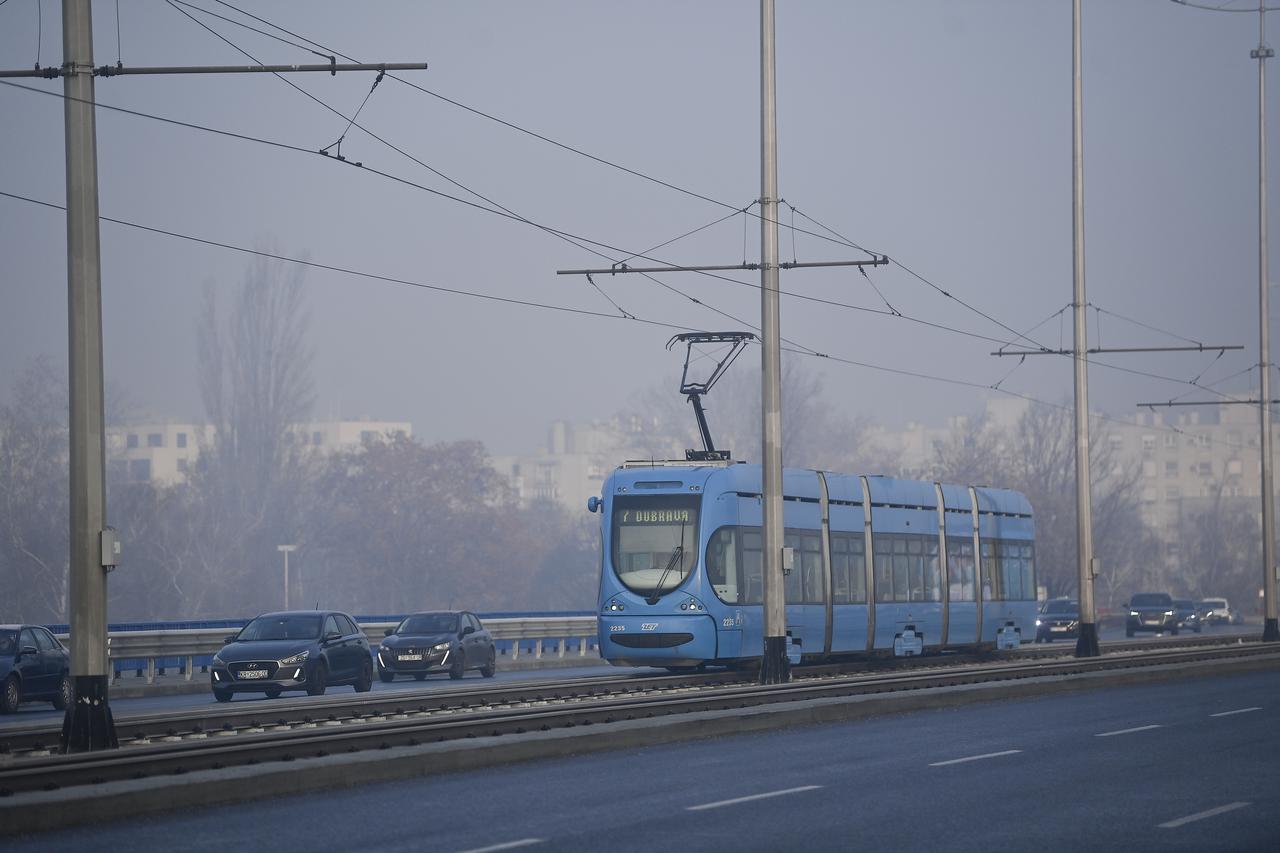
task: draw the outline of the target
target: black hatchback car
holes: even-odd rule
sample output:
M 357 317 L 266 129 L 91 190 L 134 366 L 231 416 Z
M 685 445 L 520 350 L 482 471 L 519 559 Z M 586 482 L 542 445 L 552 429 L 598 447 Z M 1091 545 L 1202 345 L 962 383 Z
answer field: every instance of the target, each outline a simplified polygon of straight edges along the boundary
M 210 669 L 212 693 L 218 702 L 228 702 L 235 693 L 254 692 L 275 698 L 285 691 L 305 691 L 311 695 L 323 694 L 327 686 L 352 685 L 358 693 L 372 688 L 373 666 L 370 647 L 364 633 L 348 614 L 330 611 L 289 611 L 263 614 L 255 618 L 236 634 L 227 638 L 225 647 L 215 655 Z
M 70 675 L 70 653 L 51 632 L 41 626 L 9 624 L 0 626 L 0 713 L 14 713 L 22 701 L 49 700 L 57 710 L 65 710 L 72 697 L 72 683 Z
M 492 637 L 473 613 L 462 611 L 438 611 L 413 614 L 404 618 L 395 629 L 387 629 L 386 636 L 377 651 L 379 677 L 385 682 L 391 682 L 397 674 L 410 675 L 421 681 L 431 671 L 447 671 L 452 679 L 461 679 L 467 669 L 479 669 L 484 678 L 492 677 L 496 671 L 496 651 Z
M 1067 598 L 1059 598 L 1046 601 L 1042 607 L 1036 621 L 1036 642 L 1050 642 L 1057 639 L 1076 639 L 1079 635 L 1079 606 L 1077 601 Z

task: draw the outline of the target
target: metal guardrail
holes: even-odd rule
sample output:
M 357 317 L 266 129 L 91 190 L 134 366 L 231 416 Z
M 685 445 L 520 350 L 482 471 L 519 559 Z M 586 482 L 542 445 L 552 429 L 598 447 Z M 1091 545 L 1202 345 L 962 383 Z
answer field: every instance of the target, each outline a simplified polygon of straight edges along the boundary
M 213 655 L 223 647 L 226 638 L 238 629 L 230 627 L 136 631 L 111 631 L 108 636 L 108 654 L 114 678 L 119 680 L 124 670 L 136 670 L 150 684 L 171 665 L 176 666 L 187 681 L 192 680 L 196 666 L 205 669 Z M 550 655 L 563 659 L 573 654 L 583 658 L 595 644 L 597 621 L 595 616 L 487 618 L 483 624 L 493 637 L 500 654 L 512 661 L 525 657 L 542 659 Z M 364 623 L 360 625 L 372 646 L 376 646 L 383 640 L 386 630 L 397 625 L 396 621 Z M 64 633 L 57 636 L 65 643 L 69 636 Z

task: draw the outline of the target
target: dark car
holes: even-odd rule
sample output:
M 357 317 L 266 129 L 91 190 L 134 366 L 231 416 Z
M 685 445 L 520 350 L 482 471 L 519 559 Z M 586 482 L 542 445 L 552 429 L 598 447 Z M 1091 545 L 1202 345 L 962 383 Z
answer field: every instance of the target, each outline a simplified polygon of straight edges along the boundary
M 22 701 L 50 701 L 57 710 L 65 710 L 72 698 L 72 683 L 70 675 L 70 653 L 51 632 L 40 626 L 16 625 L 0 625 L 0 713 L 14 713 Z
M 1046 601 L 1042 606 L 1036 621 L 1036 642 L 1049 642 L 1059 638 L 1068 639 L 1077 639 L 1079 634 L 1079 606 L 1077 601 L 1067 598 L 1059 598 Z
M 496 671 L 496 652 L 492 637 L 473 613 L 462 611 L 438 611 L 413 614 L 405 617 L 396 628 L 387 630 L 386 636 L 377 651 L 379 677 L 385 682 L 390 682 L 398 675 L 411 675 L 420 681 L 431 671 L 447 671 L 452 679 L 461 679 L 467 669 L 479 669 L 484 678 L 492 677 Z
M 1126 621 L 1126 637 L 1132 637 L 1139 631 L 1178 634 L 1179 625 L 1172 597 L 1166 593 L 1139 593 L 1133 595 L 1128 605 L 1128 613 Z
M 1174 599 L 1175 618 L 1180 629 L 1190 630 L 1199 634 L 1202 630 L 1202 613 L 1197 603 L 1189 599 Z
M 264 693 L 271 699 L 286 691 L 305 691 L 311 695 L 321 695 L 329 685 L 352 685 L 358 693 L 372 688 L 373 667 L 370 646 L 364 633 L 349 615 L 331 611 L 290 611 L 263 614 L 255 618 L 236 634 L 227 638 L 225 647 L 215 655 L 210 671 L 213 696 L 220 702 L 228 702 L 235 693 L 247 692 Z

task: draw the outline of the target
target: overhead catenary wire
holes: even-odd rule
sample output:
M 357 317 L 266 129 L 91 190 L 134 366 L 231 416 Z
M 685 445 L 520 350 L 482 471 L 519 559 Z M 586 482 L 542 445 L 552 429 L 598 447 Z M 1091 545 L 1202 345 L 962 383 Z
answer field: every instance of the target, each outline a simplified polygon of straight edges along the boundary
M 99 220 L 116 225 L 211 247 L 374 281 L 513 306 L 558 312 L 591 319 L 620 320 L 661 328 L 682 331 L 698 331 L 697 327 L 627 315 L 623 315 L 483 293 L 389 276 L 242 246 L 121 219 L 100 215 Z M 821 359 L 832 363 L 929 381 L 982 390 L 991 390 L 1004 395 L 1065 411 L 1070 407 L 1037 398 L 1031 395 L 983 383 L 876 364 L 819 351 L 811 348 L 790 344 L 782 349 L 792 354 Z M 0 196 L 46 208 L 65 212 L 65 206 L 0 189 Z M 1132 427 L 1136 424 L 1109 415 L 1090 412 L 1090 418 Z M 1236 449 L 1245 449 L 1243 445 L 1214 441 Z M 1165 426 L 1153 428 L 1176 432 L 1182 431 Z
M 354 167 L 406 186 L 489 213 L 529 225 L 554 235 L 558 235 L 616 253 L 627 253 L 618 247 L 531 221 L 526 218 L 499 208 L 489 207 L 366 165 L 347 160 L 325 157 L 325 161 Z M 121 113 L 298 153 L 317 156 L 317 152 L 296 145 L 151 114 L 97 102 L 97 108 Z M 889 312 L 800 294 L 787 293 L 791 298 L 885 316 L 896 316 L 909 322 L 982 340 L 1004 343 L 1010 343 L 972 332 L 904 315 L 895 315 Z M 1186 380 L 1089 359 L 1089 363 L 1120 372 L 1185 385 Z M 46 91 L 10 81 L 0 79 L 0 84 L 60 99 L 67 98 L 65 94 Z M 706 272 L 710 277 L 739 286 L 758 290 L 760 285 Z M 706 305 L 705 301 L 681 294 L 700 305 Z M 708 306 L 712 310 L 724 316 L 729 316 Z M 1019 337 L 1017 330 L 1008 329 Z M 1220 393 L 1205 387 L 1211 393 Z M 662 262 L 658 257 L 649 259 Z M 663 282 L 664 287 L 675 290 Z M 1226 399 L 1227 394 L 1218 394 Z
M 654 182 L 671 189 L 721 206 L 737 212 L 736 208 L 727 203 L 675 185 L 621 165 L 557 141 L 438 94 L 410 81 L 391 75 L 393 79 L 423 93 L 440 99 L 453 105 L 523 133 L 529 134 L 543 141 L 600 163 L 644 179 Z M 1023 340 L 1043 350 L 1048 348 L 1024 335 L 989 314 L 961 299 L 896 259 L 889 258 L 893 264 L 945 297 L 954 301 L 959 305 L 1015 335 L 1015 340 Z M 357 61 L 350 57 L 301 35 L 243 10 L 224 0 L 215 0 L 220 4 L 243 15 L 287 34 L 293 38 L 303 41 L 351 61 Z M 834 229 L 791 206 L 793 211 L 834 237 L 833 241 L 873 256 L 877 253 L 870 251 Z M 939 324 L 934 324 L 901 314 L 885 300 L 889 308 L 889 316 L 897 316 L 912 322 L 921 322 L 930 327 L 978 337 L 985 337 L 979 335 Z M 815 300 L 814 301 L 855 310 L 882 313 L 859 306 L 853 306 L 828 300 Z M 703 274 L 744 286 L 759 288 L 758 284 L 737 281 L 726 276 L 720 276 L 703 271 Z M 1125 372 L 1135 372 L 1130 369 L 1124 368 L 1104 362 L 1093 362 L 1104 367 Z M 362 127 L 361 129 L 403 154 L 404 152 Z M 1137 374 L 1173 381 L 1179 380 L 1138 371 Z M 550 233 L 561 235 L 562 239 L 568 239 L 571 235 L 551 229 L 546 229 Z M 832 239 L 826 235 L 805 231 L 804 233 L 824 239 Z M 787 294 L 793 298 L 813 299 L 802 294 Z M 415 158 L 410 158 L 437 174 L 435 170 Z M 223 18 L 232 23 L 254 29 L 242 23 Z M 539 224 L 524 220 L 535 227 L 543 228 Z M 636 254 L 631 257 L 644 257 L 644 254 Z M 584 241 L 597 245 L 602 245 L 593 241 Z M 693 301 L 706 305 L 700 299 Z M 315 98 L 307 93 L 309 97 Z

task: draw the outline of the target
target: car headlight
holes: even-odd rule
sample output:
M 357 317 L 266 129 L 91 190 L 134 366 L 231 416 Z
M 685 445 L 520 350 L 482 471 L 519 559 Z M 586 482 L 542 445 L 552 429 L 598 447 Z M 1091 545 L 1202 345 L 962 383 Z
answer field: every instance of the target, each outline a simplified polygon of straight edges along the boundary
M 212 663 L 216 666 L 225 666 L 225 662 L 220 658 L 219 654 L 215 654 L 212 659 Z
M 450 642 L 444 642 L 443 643 L 439 643 L 433 646 L 433 651 L 448 651 L 450 648 Z
M 1042 622 L 1040 619 L 1036 619 L 1038 620 L 1035 620 L 1035 624 L 1037 627 L 1041 626 Z
M 279 661 L 279 666 L 285 666 L 299 664 L 306 660 L 309 656 L 309 650 L 305 650 L 294 655 Z
M 1135 610 L 1130 610 L 1129 615 L 1130 616 L 1134 617 L 1138 617 L 1140 614 Z
M 1174 616 L 1174 611 L 1166 611 L 1164 615 L 1166 616 L 1170 616 L 1170 617 Z

